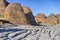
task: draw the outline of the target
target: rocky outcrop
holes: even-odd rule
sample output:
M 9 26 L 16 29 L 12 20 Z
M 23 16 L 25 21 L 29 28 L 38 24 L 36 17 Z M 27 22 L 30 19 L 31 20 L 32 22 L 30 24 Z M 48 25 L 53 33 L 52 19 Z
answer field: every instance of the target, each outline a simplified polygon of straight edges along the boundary
M 16 3 L 12 3 L 14 4 L 9 4 L 6 8 L 4 14 L 4 19 L 9 21 L 15 24 L 29 24 L 29 22 L 28 22 L 26 17 L 25 16 L 22 8 L 20 4 Z
M 60 23 L 60 14 L 57 14 L 56 16 L 53 14 L 51 14 L 51 15 L 47 17 L 43 14 L 37 14 L 39 15 L 35 16 L 35 19 L 32 13 L 31 9 L 25 6 L 22 7 L 20 4 L 16 3 L 9 4 L 6 0 L 0 0 L 0 20 L 1 24 L 2 24 L 1 20 L 2 21 L 5 23 L 10 23 L 18 25 L 20 24 L 25 25 L 37 25 L 38 22 L 38 24 L 41 23 L 45 23 L 52 24 L 56 24 Z
M 37 23 L 44 23 L 46 19 L 46 16 L 42 13 L 39 14 L 38 13 L 36 17 L 35 15 L 35 19 Z
M 7 23 L 7 22 L 18 25 L 20 24 L 21 25 L 22 24 L 22 25 L 37 25 L 37 23 L 35 22 L 35 19 L 32 13 L 32 11 L 28 7 L 23 7 L 21 5 L 17 3 L 12 3 L 12 4 L 9 4 L 6 0 L 0 0 L 0 21 L 4 21 L 4 24 L 5 22 Z M 6 21 L 8 21 L 6 22 Z
M 5 17 L 3 15 L 5 14 L 3 14 L 6 8 L 9 3 L 5 0 L 0 0 L 0 18 L 1 18 Z
M 57 14 L 56 16 L 58 20 L 58 23 L 60 23 L 60 14 Z
M 54 25 L 58 23 L 56 16 L 54 14 L 50 14 L 50 16 L 48 16 L 45 22 L 53 25 L 54 23 Z
M 31 25 L 37 25 L 37 24 L 33 15 L 31 9 L 25 6 L 21 7 L 23 8 L 25 15 L 27 19 Z
M 0 27 L 0 40 L 60 40 L 60 27 L 56 26 L 57 27 L 53 26 L 28 26 L 28 27 L 24 25 L 24 26 L 20 25 L 20 26 L 13 27 L 15 26 L 11 27 L 7 26 L 8 27 L 3 26 L 5 27 Z
M 36 16 L 35 17 L 37 23 L 42 23 L 50 25 L 55 25 L 59 23 L 60 23 L 60 15 L 58 13 L 57 15 L 51 14 L 48 16 L 47 17 L 42 13 L 43 14 L 39 14 Z

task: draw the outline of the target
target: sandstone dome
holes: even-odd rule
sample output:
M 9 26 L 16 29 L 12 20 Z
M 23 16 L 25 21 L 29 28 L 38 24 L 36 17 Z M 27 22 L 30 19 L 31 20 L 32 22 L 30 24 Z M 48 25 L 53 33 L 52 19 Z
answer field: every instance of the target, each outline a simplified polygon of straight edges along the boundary
M 42 13 L 38 13 L 35 17 L 36 22 L 39 23 L 44 23 L 46 18 L 46 16 Z
M 28 22 L 26 17 L 20 4 L 16 3 L 11 3 L 13 4 L 9 4 L 6 8 L 4 14 L 4 19 L 5 19 L 15 24 L 29 24 L 29 22 Z
M 50 14 L 47 18 L 45 22 L 53 25 L 58 23 L 57 18 L 54 14 Z
M 32 12 L 31 9 L 25 6 L 22 7 L 25 13 L 26 14 Z
M 32 25 L 36 25 L 36 22 L 31 10 L 31 9 L 25 6 L 21 7 L 23 8 L 25 15 L 30 23 Z

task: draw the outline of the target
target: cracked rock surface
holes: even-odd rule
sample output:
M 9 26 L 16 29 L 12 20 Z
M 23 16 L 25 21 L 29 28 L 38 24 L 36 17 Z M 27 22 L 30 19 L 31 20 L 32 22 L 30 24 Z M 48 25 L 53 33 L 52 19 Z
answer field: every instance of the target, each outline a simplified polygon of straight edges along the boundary
M 60 40 L 60 27 L 48 27 L 38 26 L 40 27 L 36 26 L 37 27 L 33 26 L 20 26 L 22 25 L 15 27 L 1 27 L 0 30 L 0 40 Z

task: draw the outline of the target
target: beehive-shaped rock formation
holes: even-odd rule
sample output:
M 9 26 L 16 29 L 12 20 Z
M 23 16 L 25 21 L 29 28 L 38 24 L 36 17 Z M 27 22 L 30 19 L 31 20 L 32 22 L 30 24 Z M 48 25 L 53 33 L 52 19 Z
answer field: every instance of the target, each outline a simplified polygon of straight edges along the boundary
M 46 17 L 43 13 L 39 13 L 39 15 L 38 13 L 36 17 L 35 15 L 35 19 L 37 23 L 44 23 L 46 18 Z
M 27 19 L 31 25 L 36 25 L 36 22 L 31 10 L 31 9 L 25 6 L 21 7 L 23 8 L 25 15 Z
M 26 25 L 24 24 L 29 24 L 29 22 L 28 22 L 26 17 L 25 16 L 22 8 L 20 4 L 16 3 L 12 3 L 14 4 L 9 4 L 6 8 L 4 14 L 4 19 L 9 21 L 10 22 L 11 22 L 15 24 L 21 24 Z
M 50 14 L 50 16 L 48 16 L 45 22 L 50 24 L 54 25 L 58 23 L 56 16 L 54 14 Z
M 9 22 L 17 25 L 19 24 L 22 25 L 20 24 L 25 25 L 37 25 L 37 22 L 36 24 L 35 19 L 33 15 L 31 10 L 27 7 L 22 7 L 20 4 L 16 3 L 9 4 L 6 0 L 0 0 L 0 24 L 2 20 L 5 24 L 5 22 L 8 23 L 9 23 Z

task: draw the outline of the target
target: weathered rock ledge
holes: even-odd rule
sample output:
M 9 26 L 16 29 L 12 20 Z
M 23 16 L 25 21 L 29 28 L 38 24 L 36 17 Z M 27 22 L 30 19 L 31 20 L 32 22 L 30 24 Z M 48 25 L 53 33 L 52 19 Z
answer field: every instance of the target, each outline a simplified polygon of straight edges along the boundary
M 60 27 L 54 27 L 48 26 L 50 27 L 46 26 L 38 26 L 40 27 L 36 26 L 28 26 L 24 25 L 26 26 L 22 25 L 20 25 L 16 27 L 1 27 L 0 30 L 0 39 L 3 40 L 60 40 Z M 1 32 L 1 30 L 2 30 L 2 31 Z

